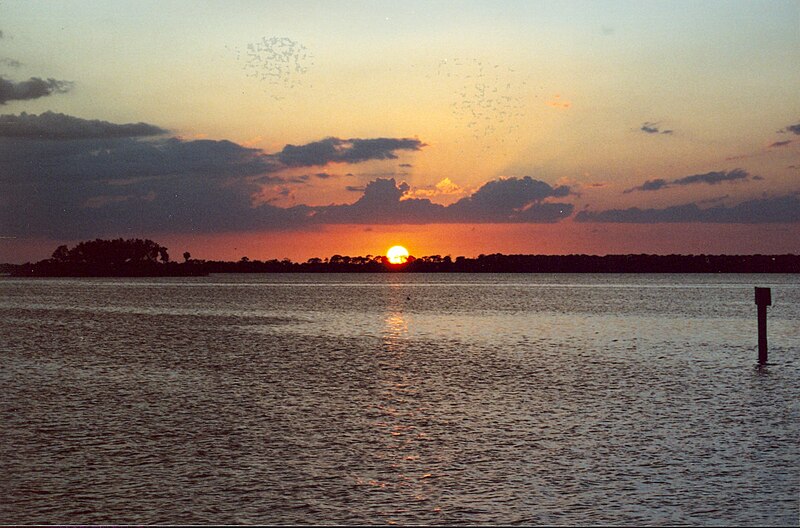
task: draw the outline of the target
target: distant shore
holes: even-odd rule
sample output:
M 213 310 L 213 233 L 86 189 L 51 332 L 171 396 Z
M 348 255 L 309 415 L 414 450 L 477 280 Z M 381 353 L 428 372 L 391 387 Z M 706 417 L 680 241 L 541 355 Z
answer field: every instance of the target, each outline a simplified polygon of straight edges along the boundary
M 6 264 L 0 265 L 0 275 L 9 275 L 13 277 L 170 277 L 205 276 L 210 274 L 200 266 L 187 266 L 183 264 L 173 263 L 162 264 L 156 263 L 145 266 L 134 266 L 112 267 L 89 265 L 61 264 L 44 261 L 35 263 L 29 263 L 20 265 Z
M 411 257 L 403 264 L 391 264 L 383 256 L 353 257 L 337 255 L 325 259 L 315 258 L 299 263 L 288 260 L 250 260 L 246 257 L 234 262 L 188 259 L 184 262 L 150 262 L 122 265 L 65 262 L 49 259 L 34 263 L 0 265 L 0 272 L 16 277 L 164 277 L 203 276 L 215 273 L 390 273 L 394 272 L 417 273 L 800 273 L 800 255 L 608 255 L 604 256 L 584 255 L 514 255 L 492 254 L 474 258 L 441 256 Z

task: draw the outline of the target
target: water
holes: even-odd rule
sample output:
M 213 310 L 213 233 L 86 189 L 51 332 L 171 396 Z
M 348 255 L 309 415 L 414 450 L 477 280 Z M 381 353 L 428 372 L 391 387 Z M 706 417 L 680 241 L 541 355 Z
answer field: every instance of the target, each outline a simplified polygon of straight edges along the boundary
M 797 525 L 800 496 L 800 408 L 797 389 L 800 371 L 800 278 L 786 275 L 229 275 L 176 279 L 0 279 L 0 523 L 447 524 L 608 524 Z M 770 365 L 757 368 L 754 285 L 772 287 L 773 306 L 769 310 Z

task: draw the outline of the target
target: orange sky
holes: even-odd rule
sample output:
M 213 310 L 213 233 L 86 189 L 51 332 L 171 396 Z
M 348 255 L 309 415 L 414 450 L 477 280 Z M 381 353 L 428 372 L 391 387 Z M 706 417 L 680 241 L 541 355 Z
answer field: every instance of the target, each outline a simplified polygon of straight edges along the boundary
M 58 244 L 94 238 L 150 236 L 179 254 L 186 248 L 201 258 L 292 258 L 383 253 L 391 244 L 403 244 L 415 254 L 676 252 L 711 253 L 799 252 L 800 154 L 800 4 L 794 1 L 633 3 L 620 0 L 560 2 L 351 2 L 256 2 L 206 3 L 111 0 L 107 2 L 1 3 L 0 8 L 0 147 L 7 155 L 0 159 L 0 262 L 46 258 Z M 390 222 L 369 216 L 401 208 L 391 194 L 373 194 L 367 208 L 335 209 L 362 200 L 368 184 L 391 179 L 403 201 L 428 198 L 425 221 L 396 210 Z M 548 204 L 558 204 L 564 215 L 546 213 Z M 462 200 L 473 204 L 437 211 Z
M 173 258 L 178 258 L 184 246 L 197 258 L 228 260 L 237 260 L 243 256 L 255 259 L 287 258 L 299 262 L 314 257 L 328 257 L 336 254 L 352 256 L 384 255 L 389 247 L 396 244 L 403 245 L 414 256 L 443 255 L 474 257 L 482 253 L 531 254 L 622 254 L 633 253 L 740 254 L 744 253 L 781 254 L 788 245 L 800 248 L 800 231 L 794 225 L 766 226 L 733 225 L 715 226 L 688 224 L 660 224 L 656 226 L 630 225 L 615 226 L 599 225 L 587 230 L 584 226 L 569 222 L 561 225 L 518 225 L 494 224 L 464 225 L 338 226 L 329 226 L 306 232 L 271 232 L 240 234 L 231 233 L 194 237 L 158 235 L 156 239 L 171 249 Z

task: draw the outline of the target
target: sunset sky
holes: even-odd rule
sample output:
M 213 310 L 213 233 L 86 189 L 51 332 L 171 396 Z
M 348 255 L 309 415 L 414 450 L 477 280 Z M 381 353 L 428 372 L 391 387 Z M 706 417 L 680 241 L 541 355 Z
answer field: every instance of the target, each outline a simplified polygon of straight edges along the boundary
M 174 259 L 187 250 L 199 259 L 284 258 L 300 261 L 316 256 L 381 254 L 400 243 L 414 255 L 477 255 L 481 253 L 800 253 L 800 1 L 533 1 L 229 1 L 0 1 L 0 263 L 45 259 L 57 245 L 95 238 L 151 238 L 168 247 Z

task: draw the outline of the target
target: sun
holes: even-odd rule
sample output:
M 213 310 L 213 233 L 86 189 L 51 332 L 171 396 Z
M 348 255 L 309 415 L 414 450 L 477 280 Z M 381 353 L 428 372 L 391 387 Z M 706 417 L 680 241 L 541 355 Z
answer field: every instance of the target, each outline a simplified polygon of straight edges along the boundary
M 408 250 L 402 246 L 397 245 L 392 247 L 388 250 L 386 255 L 389 263 L 394 264 L 402 264 L 406 262 L 409 256 Z

